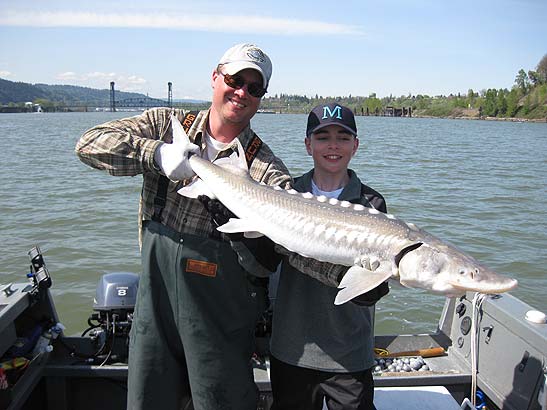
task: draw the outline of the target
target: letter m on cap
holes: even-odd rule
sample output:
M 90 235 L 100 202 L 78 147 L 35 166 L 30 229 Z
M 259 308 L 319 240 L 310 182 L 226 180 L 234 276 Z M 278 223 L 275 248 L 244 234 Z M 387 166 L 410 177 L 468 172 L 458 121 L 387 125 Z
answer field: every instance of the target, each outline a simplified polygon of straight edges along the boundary
M 331 112 L 331 110 L 329 106 L 324 106 L 323 109 L 323 115 L 322 119 L 327 119 L 325 118 L 329 117 L 333 118 L 334 117 L 338 119 L 342 119 L 341 111 L 341 107 L 339 106 L 334 107 L 334 108 Z

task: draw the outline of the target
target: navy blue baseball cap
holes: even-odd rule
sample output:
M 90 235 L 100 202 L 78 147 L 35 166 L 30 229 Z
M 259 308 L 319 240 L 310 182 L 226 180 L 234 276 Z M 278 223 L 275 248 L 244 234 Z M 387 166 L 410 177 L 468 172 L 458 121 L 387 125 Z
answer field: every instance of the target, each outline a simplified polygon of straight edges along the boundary
M 321 104 L 312 109 L 308 117 L 306 135 L 308 138 L 315 132 L 329 125 L 339 125 L 355 136 L 357 136 L 357 131 L 354 114 L 350 109 L 337 103 L 330 103 L 328 104 Z

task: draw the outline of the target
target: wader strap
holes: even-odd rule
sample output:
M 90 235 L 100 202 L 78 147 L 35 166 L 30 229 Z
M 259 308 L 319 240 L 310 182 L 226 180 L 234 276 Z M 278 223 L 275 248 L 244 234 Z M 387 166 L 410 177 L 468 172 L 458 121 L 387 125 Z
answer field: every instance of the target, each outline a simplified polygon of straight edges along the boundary
M 246 162 L 249 170 L 253 161 L 256 157 L 263 143 L 256 133 L 253 133 L 253 136 L 249 142 L 245 150 Z M 217 240 L 221 238 L 221 233 L 217 229 L 213 229 L 212 234 L 211 232 L 210 237 Z
M 252 162 L 255 158 L 258 152 L 259 151 L 263 144 L 262 140 L 254 133 L 253 137 L 249 143 L 246 149 L 245 154 L 248 167 L 250 168 Z
M 158 187 L 156 195 L 154 201 L 154 213 L 152 217 L 152 221 L 161 222 L 161 215 L 165 206 L 166 202 L 167 192 L 169 183 L 169 179 L 165 176 L 161 175 L 158 181 Z M 187 133 L 197 117 L 198 111 L 189 111 L 185 116 L 182 122 L 183 129 Z

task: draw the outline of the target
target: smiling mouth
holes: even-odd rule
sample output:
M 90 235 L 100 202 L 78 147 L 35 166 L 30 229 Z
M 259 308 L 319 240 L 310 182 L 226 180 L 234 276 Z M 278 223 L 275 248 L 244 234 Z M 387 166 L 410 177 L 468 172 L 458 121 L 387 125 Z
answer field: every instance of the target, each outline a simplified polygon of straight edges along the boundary
M 233 98 L 229 98 L 230 103 L 236 107 L 242 109 L 240 108 L 244 108 L 247 106 L 243 104 L 234 100 Z

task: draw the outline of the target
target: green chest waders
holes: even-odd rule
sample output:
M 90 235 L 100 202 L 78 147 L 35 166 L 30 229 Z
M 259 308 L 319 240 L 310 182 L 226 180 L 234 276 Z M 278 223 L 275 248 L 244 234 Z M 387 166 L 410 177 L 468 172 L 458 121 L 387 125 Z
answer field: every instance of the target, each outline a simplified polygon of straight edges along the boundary
M 156 222 L 146 222 L 143 227 L 143 246 L 142 253 L 143 267 L 135 313 L 135 321 L 131 330 L 129 392 L 128 408 L 135 409 L 161 408 L 178 410 L 182 396 L 187 396 L 190 385 L 195 409 L 208 410 L 223 409 L 256 410 L 257 393 L 250 360 L 254 350 L 254 334 L 256 321 L 266 306 L 266 289 L 250 283 L 229 244 L 217 240 L 179 234 Z

